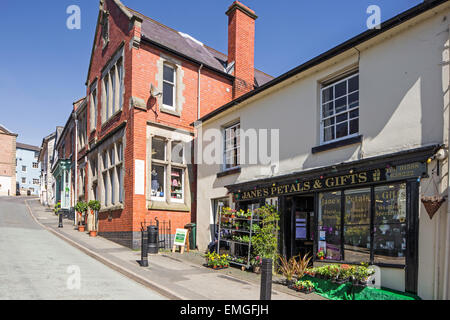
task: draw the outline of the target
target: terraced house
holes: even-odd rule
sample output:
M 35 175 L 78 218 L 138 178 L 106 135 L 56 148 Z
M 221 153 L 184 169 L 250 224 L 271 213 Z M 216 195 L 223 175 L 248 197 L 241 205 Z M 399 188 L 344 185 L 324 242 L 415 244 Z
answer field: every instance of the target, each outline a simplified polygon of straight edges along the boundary
M 213 129 L 222 133 L 223 139 L 219 139 L 222 161 L 212 165 L 204 164 L 198 166 L 198 244 L 203 250 L 213 238 L 220 205 L 246 210 L 270 203 L 279 205 L 280 219 L 279 254 L 289 257 L 310 253 L 317 267 L 324 263 L 373 264 L 377 270 L 376 285 L 415 294 L 424 299 L 449 299 L 450 277 L 450 215 L 448 203 L 449 187 L 449 165 L 448 154 L 450 127 L 449 101 L 450 67 L 449 35 L 450 1 L 434 0 L 421 3 L 383 23 L 380 29 L 368 30 L 289 71 L 257 89 L 242 96 L 201 118 L 203 138 L 199 137 L 205 150 L 211 143 L 206 135 Z M 265 141 L 252 139 L 252 133 L 278 129 L 278 133 Z M 441 201 L 447 199 L 437 211 L 430 211 L 428 195 Z M 277 159 L 267 163 L 263 146 L 272 154 L 278 154 Z M 236 250 L 239 259 L 245 255 Z
M 130 247 L 139 247 L 141 224 L 152 220 L 171 221 L 173 235 L 176 229 L 196 220 L 196 167 L 192 164 L 194 131 L 190 124 L 215 109 L 273 79 L 254 67 L 254 39 L 256 15 L 252 10 L 237 1 L 233 3 L 226 13 L 229 18 L 229 51 L 227 55 L 215 50 L 186 34 L 172 29 L 125 6 L 119 0 L 101 0 L 90 64 L 87 77 L 86 107 L 77 111 L 77 199 L 100 200 L 102 207 L 99 218 L 99 235 Z

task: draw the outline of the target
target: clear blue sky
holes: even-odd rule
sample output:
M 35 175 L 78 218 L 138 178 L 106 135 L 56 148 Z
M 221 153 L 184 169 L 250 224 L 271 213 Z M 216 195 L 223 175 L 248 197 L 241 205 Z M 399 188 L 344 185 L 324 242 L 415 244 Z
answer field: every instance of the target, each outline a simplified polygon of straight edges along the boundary
M 20 135 L 17 141 L 40 146 L 43 137 L 54 131 L 56 126 L 64 126 L 71 111 L 72 102 L 86 95 L 85 84 L 98 11 L 99 0 L 61 0 L 33 1 L 2 0 L 0 16 L 0 123 Z M 422 2 L 422 0 L 323 0 L 319 1 L 301 0 L 241 0 L 257 13 L 255 60 L 256 67 L 274 76 L 278 76 L 354 36 L 366 30 L 367 9 L 372 3 L 381 7 L 382 22 Z M 138 0 L 121 0 L 125 5 L 177 30 L 189 34 L 204 43 L 222 52 L 227 53 L 227 17 L 224 13 L 233 0 L 170 0 L 160 1 Z M 81 30 L 70 30 L 66 29 L 67 7 L 74 4 L 81 8 Z

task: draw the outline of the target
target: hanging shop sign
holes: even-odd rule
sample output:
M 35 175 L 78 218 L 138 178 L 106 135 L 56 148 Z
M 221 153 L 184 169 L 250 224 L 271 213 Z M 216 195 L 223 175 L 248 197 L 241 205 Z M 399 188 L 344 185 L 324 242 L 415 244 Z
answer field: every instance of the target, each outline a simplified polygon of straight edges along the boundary
M 427 174 L 427 163 L 419 162 L 412 163 L 395 166 L 387 166 L 383 168 L 359 172 L 352 172 L 348 174 L 328 177 L 323 175 L 317 178 L 303 181 L 299 179 L 294 182 L 278 184 L 274 184 L 271 186 L 257 187 L 252 190 L 234 192 L 235 201 L 244 201 L 256 199 L 277 197 L 281 195 L 285 195 L 302 193 L 306 193 L 342 187 L 354 186 L 380 182 L 385 182 L 408 179 L 420 177 L 425 177 Z

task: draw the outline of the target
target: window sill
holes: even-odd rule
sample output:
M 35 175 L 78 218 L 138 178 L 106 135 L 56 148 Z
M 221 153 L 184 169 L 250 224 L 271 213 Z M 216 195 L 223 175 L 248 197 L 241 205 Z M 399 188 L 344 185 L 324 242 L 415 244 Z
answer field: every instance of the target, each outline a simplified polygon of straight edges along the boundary
M 106 207 L 100 209 L 99 213 L 107 212 L 111 211 L 120 210 L 124 209 L 124 205 L 122 204 L 116 204 L 118 205 L 114 205 Z
M 225 177 L 226 176 L 241 173 L 241 167 L 236 167 L 238 168 L 235 168 L 227 170 L 220 172 L 217 174 L 217 178 Z
M 357 265 L 361 265 L 355 262 L 350 262 L 335 260 L 321 260 L 315 259 L 314 261 L 315 263 L 334 264 L 340 264 Z M 405 269 L 406 266 L 404 265 L 389 264 L 383 263 L 375 263 L 372 265 L 382 268 L 390 268 L 401 269 Z
M 115 119 L 116 116 L 122 113 L 122 108 L 121 108 L 113 114 L 106 120 L 102 124 L 101 129 L 102 131 L 117 119 Z
M 314 154 L 334 149 L 354 144 L 361 143 L 362 141 L 363 136 L 359 134 L 359 136 L 349 138 L 322 145 L 312 148 L 312 154 Z
M 163 104 L 160 108 L 160 110 L 161 112 L 170 114 L 174 116 L 181 117 L 181 113 L 176 109 L 164 106 Z
M 173 202 L 169 204 L 166 202 L 158 201 L 154 201 L 153 199 L 148 206 L 148 209 L 159 210 L 173 211 L 186 212 L 190 212 L 190 208 L 184 203 L 173 203 Z

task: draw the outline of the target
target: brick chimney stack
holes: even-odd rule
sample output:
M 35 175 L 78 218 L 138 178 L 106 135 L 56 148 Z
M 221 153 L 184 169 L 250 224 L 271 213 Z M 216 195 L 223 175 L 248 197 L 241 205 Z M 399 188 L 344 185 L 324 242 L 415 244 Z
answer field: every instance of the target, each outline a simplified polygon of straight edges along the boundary
M 228 30 L 228 64 L 235 63 L 234 70 L 235 81 L 233 91 L 233 98 L 237 98 L 254 89 L 254 55 L 255 33 L 255 21 L 257 17 L 254 11 L 249 8 L 238 1 L 235 1 L 230 7 L 226 13 L 229 17 Z

